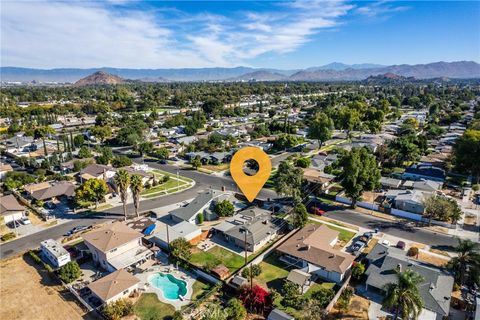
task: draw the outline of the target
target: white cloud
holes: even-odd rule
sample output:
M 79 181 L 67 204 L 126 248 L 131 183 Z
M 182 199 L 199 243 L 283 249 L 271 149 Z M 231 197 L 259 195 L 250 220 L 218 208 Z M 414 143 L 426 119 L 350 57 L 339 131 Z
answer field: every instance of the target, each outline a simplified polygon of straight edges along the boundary
M 113 0 L 114 4 L 94 2 L 3 2 L 1 13 L 1 65 L 49 68 L 62 67 L 98 67 L 105 66 L 139 68 L 229 66 L 247 64 L 253 59 L 266 53 L 283 54 L 294 51 L 309 41 L 322 29 L 338 26 L 341 18 L 345 17 L 354 7 L 340 2 L 299 2 L 273 4 L 268 12 L 238 12 L 231 16 L 214 15 L 210 13 L 189 13 L 167 8 L 160 9 L 152 8 L 141 11 L 128 6 L 129 1 Z

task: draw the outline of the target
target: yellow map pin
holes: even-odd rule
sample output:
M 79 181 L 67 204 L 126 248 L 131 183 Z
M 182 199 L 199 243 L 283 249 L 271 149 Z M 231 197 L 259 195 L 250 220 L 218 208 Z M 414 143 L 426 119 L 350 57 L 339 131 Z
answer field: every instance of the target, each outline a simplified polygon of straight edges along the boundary
M 232 158 L 230 165 L 230 172 L 233 179 L 250 203 L 254 200 L 268 179 L 271 173 L 271 161 L 267 154 L 261 149 L 254 147 L 246 147 L 237 151 Z M 259 166 L 259 170 L 254 176 L 250 176 L 244 173 L 243 168 L 245 162 L 252 159 L 256 161 Z

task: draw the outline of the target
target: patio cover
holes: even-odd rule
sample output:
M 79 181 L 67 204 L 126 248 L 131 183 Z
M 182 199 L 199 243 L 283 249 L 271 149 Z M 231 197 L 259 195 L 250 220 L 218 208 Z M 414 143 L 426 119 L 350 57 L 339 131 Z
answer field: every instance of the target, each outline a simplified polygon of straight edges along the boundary
M 140 247 L 139 250 L 130 250 L 123 253 L 113 258 L 108 261 L 111 266 L 118 270 L 125 268 L 134 264 L 142 260 L 149 258 L 153 253 L 151 250 L 145 247 Z
M 137 268 L 143 272 L 144 271 L 148 269 L 154 265 L 156 261 L 151 259 L 148 259 L 148 260 L 141 264 L 142 265 L 137 266 Z

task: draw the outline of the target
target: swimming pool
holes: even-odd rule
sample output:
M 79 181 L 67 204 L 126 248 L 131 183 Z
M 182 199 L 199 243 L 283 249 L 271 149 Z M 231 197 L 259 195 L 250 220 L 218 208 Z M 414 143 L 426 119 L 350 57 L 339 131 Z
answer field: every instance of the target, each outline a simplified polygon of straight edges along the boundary
M 170 274 L 158 273 L 150 277 L 149 281 L 151 285 L 161 290 L 162 290 L 164 298 L 172 300 L 178 300 L 180 295 L 185 296 L 187 292 L 187 284 L 185 281 L 178 279 L 174 276 Z

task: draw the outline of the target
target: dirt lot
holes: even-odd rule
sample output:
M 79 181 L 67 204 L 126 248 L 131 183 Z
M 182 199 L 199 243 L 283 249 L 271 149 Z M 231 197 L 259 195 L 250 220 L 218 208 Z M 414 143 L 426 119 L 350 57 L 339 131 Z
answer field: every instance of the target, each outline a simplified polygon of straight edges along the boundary
M 19 257 L 0 262 L 0 319 L 34 319 L 38 320 L 57 319 L 89 319 L 89 316 L 85 317 L 85 313 L 75 302 L 73 297 L 70 293 L 63 295 L 59 292 L 62 288 L 49 277 L 45 272 L 39 273 L 29 258 L 25 261 L 23 257 Z
M 336 306 L 332 309 L 329 315 L 329 319 L 347 319 L 352 320 L 356 319 L 357 320 L 362 319 L 368 320 L 368 311 L 370 303 L 367 299 L 356 295 L 354 295 L 351 300 L 347 310 L 344 311 L 336 309 Z

